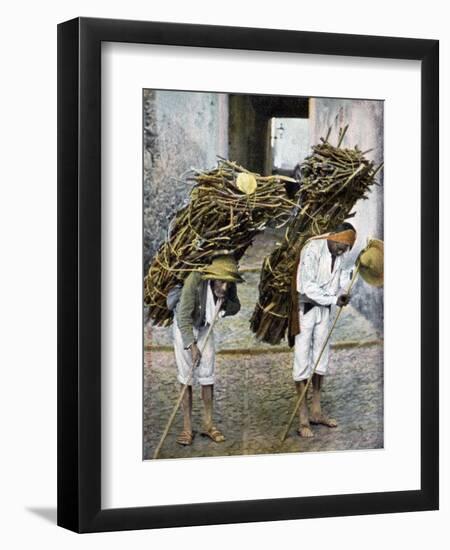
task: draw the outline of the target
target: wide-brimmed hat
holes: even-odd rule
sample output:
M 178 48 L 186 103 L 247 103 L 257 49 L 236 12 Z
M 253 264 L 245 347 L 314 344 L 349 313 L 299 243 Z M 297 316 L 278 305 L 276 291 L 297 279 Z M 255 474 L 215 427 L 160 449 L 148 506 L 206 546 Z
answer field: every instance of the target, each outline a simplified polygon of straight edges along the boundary
M 244 282 L 244 280 L 238 271 L 237 261 L 231 255 L 221 255 L 213 258 L 211 264 L 208 265 L 201 269 L 203 279 L 208 280 L 222 280 L 222 281 L 239 283 Z
M 378 239 L 371 239 L 365 249 L 360 254 L 358 259 L 359 265 L 359 272 L 364 281 L 373 286 L 380 287 L 384 285 L 384 242 Z

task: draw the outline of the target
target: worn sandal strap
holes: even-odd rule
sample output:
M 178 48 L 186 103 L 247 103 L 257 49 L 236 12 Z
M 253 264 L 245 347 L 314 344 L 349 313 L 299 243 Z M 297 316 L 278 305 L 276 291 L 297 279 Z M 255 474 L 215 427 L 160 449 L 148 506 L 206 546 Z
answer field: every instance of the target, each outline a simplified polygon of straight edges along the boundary
M 213 441 L 218 442 L 218 438 L 221 441 L 225 439 L 225 438 L 223 434 L 217 427 L 213 426 L 208 430 L 203 432 L 203 435 L 206 436 L 210 437 Z
M 183 430 L 178 436 L 176 440 L 179 444 L 185 445 L 189 445 L 192 443 L 194 434 L 193 432 L 189 432 L 185 430 Z
M 332 423 L 337 423 L 335 419 L 324 414 L 321 415 L 321 416 L 316 419 L 312 418 L 309 419 L 310 424 L 317 425 L 323 425 L 331 427 L 333 427 L 329 425 Z

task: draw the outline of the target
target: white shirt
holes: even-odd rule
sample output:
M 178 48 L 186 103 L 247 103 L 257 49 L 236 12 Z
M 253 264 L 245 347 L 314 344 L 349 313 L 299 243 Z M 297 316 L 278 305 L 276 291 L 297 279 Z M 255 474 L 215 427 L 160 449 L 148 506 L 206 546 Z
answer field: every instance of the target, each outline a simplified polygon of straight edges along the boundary
M 328 248 L 328 243 L 327 239 L 313 239 L 308 242 L 302 250 L 299 264 L 297 272 L 297 290 L 300 294 L 300 302 L 311 301 L 323 306 L 327 306 L 336 304 L 338 295 L 344 292 L 342 288 L 350 279 L 350 271 L 342 269 L 342 256 L 336 256 L 332 272 L 331 270 L 332 256 Z
M 205 312 L 205 324 L 211 325 L 215 315 L 216 304 L 210 282 L 208 282 L 207 289 L 206 303 Z M 221 310 L 218 315 L 217 320 L 225 315 L 225 311 Z

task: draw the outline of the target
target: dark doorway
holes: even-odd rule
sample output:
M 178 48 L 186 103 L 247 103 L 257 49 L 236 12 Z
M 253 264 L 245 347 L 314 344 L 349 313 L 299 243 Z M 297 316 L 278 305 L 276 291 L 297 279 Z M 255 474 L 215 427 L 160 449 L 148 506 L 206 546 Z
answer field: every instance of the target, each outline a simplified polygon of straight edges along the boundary
M 296 131 L 296 124 L 289 124 L 288 119 L 308 119 L 309 113 L 309 98 L 285 96 L 253 95 L 229 94 L 229 158 L 241 164 L 250 170 L 262 174 L 268 174 L 277 171 L 291 171 L 289 166 L 274 166 L 276 149 L 281 150 L 276 144 L 276 139 L 283 139 L 283 135 L 278 124 L 283 128 L 289 127 L 289 131 Z M 302 157 L 299 150 L 299 162 Z M 284 139 L 288 138 L 285 132 Z

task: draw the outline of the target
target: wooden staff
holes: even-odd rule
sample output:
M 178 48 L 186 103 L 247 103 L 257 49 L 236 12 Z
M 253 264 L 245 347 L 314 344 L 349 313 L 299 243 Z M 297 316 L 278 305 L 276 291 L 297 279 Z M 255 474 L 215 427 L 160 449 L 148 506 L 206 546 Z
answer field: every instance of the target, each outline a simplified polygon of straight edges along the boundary
M 344 306 L 340 306 L 334 321 L 325 340 L 311 373 L 303 390 L 299 396 L 296 403 L 293 411 L 291 415 L 287 426 L 281 438 L 281 443 L 283 443 L 286 438 L 291 427 L 294 419 L 302 402 L 305 397 L 307 391 L 311 382 L 316 369 L 321 359 L 325 349 L 328 343 L 332 333 L 336 325 Z M 350 283 L 348 288 L 345 294 L 350 294 L 350 292 L 356 279 L 359 269 L 360 265 L 358 261 Z
M 190 384 L 193 374 L 195 368 L 199 363 L 214 325 L 216 321 L 223 302 L 222 298 L 217 300 L 213 318 L 209 327 L 200 352 L 200 356 L 192 366 L 189 372 L 187 381 L 182 390 L 181 391 L 173 410 L 169 418 L 168 422 L 159 442 L 159 443 L 154 452 L 153 457 L 155 459 L 157 458 L 174 420 L 176 415 L 187 389 Z

